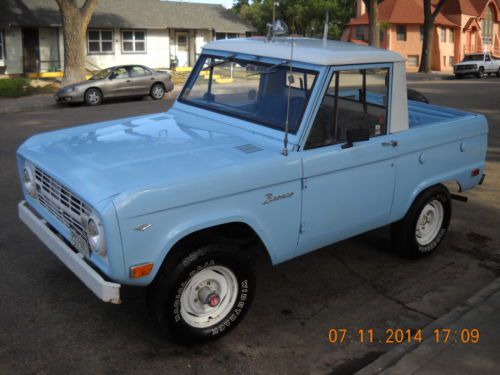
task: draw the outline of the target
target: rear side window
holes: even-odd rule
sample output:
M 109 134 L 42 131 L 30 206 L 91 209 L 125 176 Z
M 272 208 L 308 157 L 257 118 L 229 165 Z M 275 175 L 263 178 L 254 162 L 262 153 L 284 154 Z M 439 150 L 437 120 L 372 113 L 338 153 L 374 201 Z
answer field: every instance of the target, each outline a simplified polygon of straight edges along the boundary
M 371 138 L 387 134 L 387 108 L 389 68 L 378 69 L 341 70 L 334 73 L 328 89 L 325 94 L 309 135 L 305 148 L 309 149 L 346 142 L 347 130 L 363 128 L 368 129 Z

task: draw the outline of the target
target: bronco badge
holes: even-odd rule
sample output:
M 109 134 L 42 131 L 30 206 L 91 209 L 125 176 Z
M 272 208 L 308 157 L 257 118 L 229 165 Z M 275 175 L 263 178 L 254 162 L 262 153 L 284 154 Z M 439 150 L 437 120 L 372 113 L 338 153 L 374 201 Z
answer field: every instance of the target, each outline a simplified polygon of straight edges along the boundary
M 283 199 L 289 198 L 293 196 L 294 194 L 294 192 L 289 192 L 287 193 L 275 196 L 274 197 L 273 193 L 269 193 L 265 195 L 265 199 L 262 204 L 264 205 Z

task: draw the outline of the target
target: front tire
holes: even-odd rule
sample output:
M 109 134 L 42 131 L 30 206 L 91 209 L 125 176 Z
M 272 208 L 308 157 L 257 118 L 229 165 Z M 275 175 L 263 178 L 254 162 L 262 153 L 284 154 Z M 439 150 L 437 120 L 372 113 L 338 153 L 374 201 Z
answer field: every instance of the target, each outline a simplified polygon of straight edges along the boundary
M 479 71 L 476 75 L 476 77 L 481 79 L 482 78 L 484 77 L 484 69 L 485 68 L 481 67 L 480 66 Z
M 89 88 L 85 93 L 85 103 L 90 106 L 96 106 L 101 104 L 103 99 L 103 97 L 102 93 L 99 89 L 93 88 Z
M 251 256 L 242 250 L 228 243 L 221 242 L 197 246 L 187 249 L 177 261 L 173 259 L 167 259 L 158 276 L 148 290 L 148 304 L 152 315 L 165 335 L 176 342 L 185 345 L 193 345 L 220 338 L 233 329 L 243 318 L 251 304 L 255 290 L 255 275 Z
M 500 68 L 499 68 L 496 74 L 497 78 L 500 78 Z
M 391 234 L 394 248 L 405 257 L 415 259 L 422 258 L 431 254 L 437 249 L 447 234 L 451 216 L 451 198 L 448 189 L 442 185 L 436 185 L 423 191 L 415 200 L 405 217 L 401 220 L 393 224 L 391 228 Z
M 152 85 L 150 92 L 150 96 L 155 100 L 160 100 L 164 97 L 165 93 L 165 87 L 160 83 L 156 83 Z

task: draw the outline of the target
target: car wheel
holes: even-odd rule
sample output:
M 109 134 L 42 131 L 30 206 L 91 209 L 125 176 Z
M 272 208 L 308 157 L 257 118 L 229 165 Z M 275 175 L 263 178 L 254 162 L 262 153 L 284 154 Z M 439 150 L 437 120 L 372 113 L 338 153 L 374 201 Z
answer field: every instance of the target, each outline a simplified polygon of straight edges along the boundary
M 155 83 L 151 88 L 150 94 L 153 99 L 156 100 L 161 100 L 163 97 L 165 93 L 165 89 L 162 83 Z
M 455 74 L 455 78 L 457 79 L 461 79 L 462 77 L 463 76 L 459 74 Z
M 103 98 L 102 93 L 99 89 L 93 88 L 89 89 L 85 92 L 85 103 L 90 106 L 95 106 L 101 104 Z
M 401 220 L 393 224 L 391 228 L 391 234 L 393 245 L 397 251 L 407 258 L 421 258 L 429 255 L 435 251 L 445 237 L 447 233 L 451 216 L 451 200 L 449 191 L 444 185 L 436 185 L 423 191 L 415 200 L 405 217 Z
M 484 76 L 484 69 L 485 68 L 481 67 L 480 66 L 479 71 L 476 76 L 478 77 L 476 78 L 483 78 Z
M 497 78 L 500 78 L 500 67 L 496 74 Z
M 150 311 L 163 333 L 175 342 L 186 345 L 199 344 L 206 341 L 218 339 L 234 328 L 242 319 L 250 307 L 255 290 L 255 275 L 251 256 L 237 247 L 223 242 L 192 247 L 194 249 L 187 249 L 177 261 L 167 259 L 159 274 L 148 290 L 148 304 Z

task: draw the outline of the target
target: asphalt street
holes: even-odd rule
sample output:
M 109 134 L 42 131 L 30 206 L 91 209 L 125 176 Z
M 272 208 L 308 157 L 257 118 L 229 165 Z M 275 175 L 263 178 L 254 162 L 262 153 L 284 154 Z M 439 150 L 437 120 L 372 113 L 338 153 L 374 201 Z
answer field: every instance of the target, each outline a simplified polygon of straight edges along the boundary
M 378 341 L 385 341 L 387 328 L 420 329 L 452 309 L 500 275 L 500 119 L 500 79 L 469 79 L 412 83 L 411 87 L 421 91 L 435 104 L 483 113 L 489 118 L 490 132 L 485 184 L 468 193 L 469 203 L 453 202 L 453 215 L 449 236 L 436 254 L 424 260 L 409 262 L 391 251 L 386 227 L 325 248 L 274 267 L 262 262 L 258 266 L 258 290 L 252 309 L 239 327 L 221 341 L 190 349 L 173 345 L 163 338 L 147 316 L 144 289 L 125 288 L 122 305 L 110 305 L 98 301 L 72 273 L 65 268 L 17 218 L 17 202 L 22 198 L 16 170 L 15 151 L 23 140 L 36 133 L 104 120 L 167 110 L 173 100 L 108 103 L 98 107 L 72 107 L 33 112 L 0 115 L 0 373 L 31 374 L 161 373 L 178 374 L 264 374 L 277 373 L 351 374 L 393 347 Z M 329 329 L 347 329 L 347 336 L 343 344 L 328 343 Z M 358 329 L 374 329 L 374 343 L 360 343 Z

